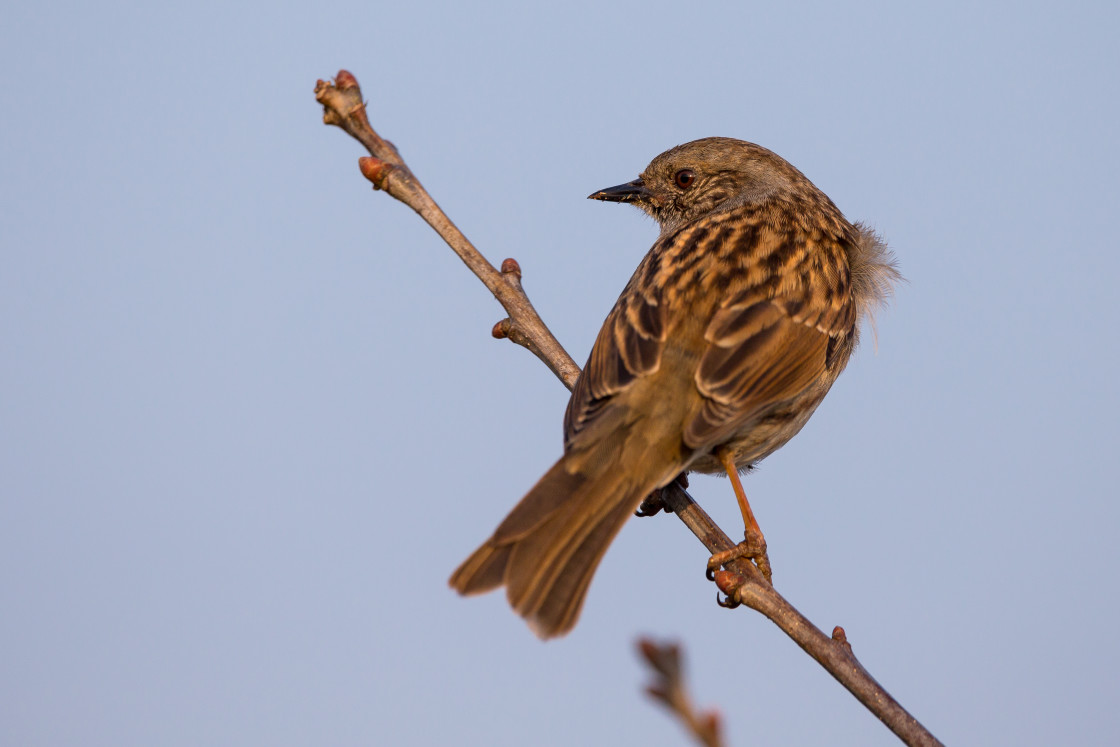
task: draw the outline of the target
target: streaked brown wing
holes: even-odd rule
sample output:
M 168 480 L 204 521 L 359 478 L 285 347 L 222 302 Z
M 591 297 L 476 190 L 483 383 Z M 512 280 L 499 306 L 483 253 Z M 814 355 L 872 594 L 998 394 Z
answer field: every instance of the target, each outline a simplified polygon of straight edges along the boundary
M 830 337 L 818 328 L 795 321 L 776 300 L 764 300 L 744 305 L 731 305 L 718 310 L 705 335 L 710 344 L 703 355 L 695 375 L 695 383 L 703 399 L 699 410 L 685 426 L 684 443 L 691 448 L 706 450 L 731 439 L 742 426 L 770 406 L 797 396 L 815 383 L 825 372 Z
M 565 447 L 569 447 L 594 424 L 605 431 L 625 425 L 626 408 L 610 406 L 623 391 L 659 369 L 669 327 L 678 328 L 682 320 L 665 317 L 670 304 L 674 314 L 712 315 L 704 334 L 704 344 L 694 376 L 698 405 L 693 418 L 685 422 L 684 443 L 692 449 L 707 450 L 727 440 L 760 411 L 802 393 L 826 372 L 833 343 L 851 333 L 855 319 L 841 237 L 817 235 L 815 247 L 794 241 L 788 233 L 758 228 L 758 217 L 746 211 L 713 216 L 658 242 L 637 270 L 601 329 L 586 367 L 574 389 L 565 417 Z M 702 258 L 717 256 L 705 274 L 701 274 Z
M 636 272 L 605 321 L 593 347 L 588 361 L 574 388 L 565 416 L 565 447 L 569 446 L 592 422 L 598 420 L 613 399 L 637 380 L 658 371 L 666 335 L 665 308 L 661 305 L 658 288 L 638 287 L 649 259 L 648 255 Z
M 687 447 L 705 451 L 725 442 L 765 410 L 801 394 L 818 382 L 828 369 L 837 343 L 849 339 L 856 321 L 842 236 L 818 234 L 807 244 L 800 244 L 779 232 L 764 230 L 753 235 L 748 273 L 753 282 L 727 298 L 717 308 L 703 335 L 707 344 L 695 374 L 695 383 L 703 401 L 682 434 Z

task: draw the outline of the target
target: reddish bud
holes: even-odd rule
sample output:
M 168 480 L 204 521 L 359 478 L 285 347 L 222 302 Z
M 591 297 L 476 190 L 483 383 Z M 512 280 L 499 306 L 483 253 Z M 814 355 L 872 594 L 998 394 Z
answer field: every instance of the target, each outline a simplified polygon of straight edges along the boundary
M 508 337 L 511 325 L 510 319 L 506 318 L 495 324 L 491 333 L 495 339 L 504 339 Z
M 362 175 L 373 183 L 374 189 L 383 189 L 385 185 L 385 180 L 395 167 L 377 158 L 367 156 L 359 158 L 359 165 Z
M 522 273 L 518 262 L 512 258 L 506 258 L 501 265 L 501 272 L 505 274 L 514 273 L 519 279 Z
M 359 85 L 354 75 L 345 69 L 341 69 L 335 77 L 335 85 L 341 90 L 354 89 L 358 89 Z

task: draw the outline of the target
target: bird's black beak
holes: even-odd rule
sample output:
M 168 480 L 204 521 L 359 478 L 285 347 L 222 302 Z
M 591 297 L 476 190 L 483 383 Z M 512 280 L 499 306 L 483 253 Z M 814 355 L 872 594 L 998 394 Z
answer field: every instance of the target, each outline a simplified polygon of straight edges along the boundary
M 588 199 L 627 203 L 635 203 L 647 200 L 652 196 L 640 178 L 631 182 L 603 189 L 589 195 Z

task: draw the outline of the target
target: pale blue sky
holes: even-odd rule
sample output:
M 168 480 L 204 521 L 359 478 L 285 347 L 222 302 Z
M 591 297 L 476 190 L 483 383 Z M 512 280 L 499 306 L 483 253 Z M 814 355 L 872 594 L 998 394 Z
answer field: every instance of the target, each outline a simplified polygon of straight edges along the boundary
M 716 608 L 701 546 L 672 518 L 630 521 L 602 564 L 575 633 L 540 644 L 497 594 L 463 601 L 445 586 L 448 575 L 559 455 L 565 390 L 531 354 L 488 335 L 503 311 L 412 211 L 369 189 L 356 168 L 359 146 L 321 123 L 313 83 L 345 66 L 362 82 L 373 122 L 490 260 L 517 257 L 531 298 L 576 359 L 583 362 L 603 317 L 656 233 L 637 210 L 585 200 L 592 190 L 631 179 L 662 149 L 709 134 L 753 140 L 782 154 L 824 189 L 850 218 L 870 222 L 891 242 L 908 281 L 830 395 L 805 431 L 746 481 L 783 593 L 822 628 L 843 624 L 862 662 L 920 719 L 948 744 L 1120 743 L 1118 605 L 1117 332 L 1120 14 L 1115 3 L 843 3 L 711 3 L 696 11 L 665 3 L 441 4 L 366 2 L 309 8 L 284 4 L 13 4 L 0 25 L 0 163 L 0 745 L 683 744 L 682 732 L 640 692 L 646 677 L 632 650 L 639 633 L 683 640 L 698 703 L 722 708 L 731 745 L 895 745 L 895 738 L 771 624 L 753 613 Z M 692 493 L 732 532 L 738 513 L 726 480 L 695 478 Z

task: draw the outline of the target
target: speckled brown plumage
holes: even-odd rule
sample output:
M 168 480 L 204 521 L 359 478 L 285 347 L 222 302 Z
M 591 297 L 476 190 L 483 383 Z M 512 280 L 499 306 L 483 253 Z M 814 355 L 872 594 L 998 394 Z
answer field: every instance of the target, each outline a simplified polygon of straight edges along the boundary
M 616 532 L 648 493 L 671 482 L 682 471 L 724 472 L 716 453 L 723 451 L 743 470 L 781 447 L 803 427 L 846 364 L 858 339 L 858 322 L 887 296 L 897 275 L 885 246 L 869 229 L 848 222 L 827 196 L 787 162 L 760 146 L 727 138 L 708 138 L 679 146 L 658 156 L 635 181 L 592 194 L 592 198 L 635 204 L 659 221 L 661 234 L 626 286 L 604 324 L 571 397 L 564 420 L 564 454 L 476 552 L 453 574 L 451 585 L 465 595 L 506 585 L 510 603 L 542 638 L 559 635 L 573 628 L 594 570 Z

